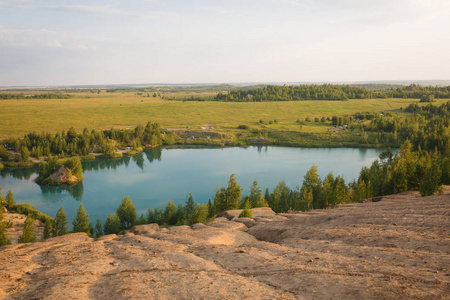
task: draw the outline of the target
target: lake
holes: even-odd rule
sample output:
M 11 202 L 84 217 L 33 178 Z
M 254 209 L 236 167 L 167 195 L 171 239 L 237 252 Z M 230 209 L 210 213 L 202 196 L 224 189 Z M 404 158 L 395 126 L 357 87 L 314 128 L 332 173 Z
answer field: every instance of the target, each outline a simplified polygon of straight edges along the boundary
M 381 153 L 383 149 L 263 147 L 251 146 L 252 147 L 218 148 L 191 148 L 185 149 L 155 148 L 131 157 L 125 156 L 119 159 L 99 159 L 92 161 L 83 162 L 83 171 L 84 181 L 76 186 L 65 189 L 58 187 L 42 187 L 33 182 L 37 175 L 37 168 L 4 169 L 0 171 L 0 184 L 3 188 L 1 192 L 5 198 L 7 190 L 11 190 L 17 203 L 28 203 L 53 218 L 62 204 L 69 218 L 69 227 L 81 200 L 93 223 L 98 218 L 103 222 L 108 214 L 115 212 L 124 196 L 129 196 L 133 202 L 139 215 L 146 212 L 149 206 L 153 207 L 166 204 L 168 199 L 172 199 L 176 204 L 184 202 L 189 192 L 193 193 L 194 201 L 198 203 L 207 203 L 209 198 L 213 198 L 217 186 L 226 186 L 230 175 L 235 173 L 239 185 L 244 189 L 242 194 L 247 194 L 254 180 L 258 180 L 263 193 L 267 187 L 272 191 L 280 180 L 284 180 L 290 188 L 301 186 L 305 173 L 315 163 L 322 181 L 330 171 L 336 176 L 343 175 L 347 183 L 356 179 L 362 166 L 369 166 Z

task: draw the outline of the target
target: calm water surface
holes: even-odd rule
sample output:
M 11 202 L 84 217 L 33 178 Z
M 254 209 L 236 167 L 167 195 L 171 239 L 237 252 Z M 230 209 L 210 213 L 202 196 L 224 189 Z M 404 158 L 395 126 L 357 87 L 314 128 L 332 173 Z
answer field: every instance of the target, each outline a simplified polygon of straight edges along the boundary
M 120 159 L 103 159 L 83 163 L 83 182 L 69 189 L 63 189 L 59 187 L 41 187 L 34 182 L 38 170 L 31 168 L 0 170 L 0 184 L 3 196 L 11 189 L 17 203 L 29 203 L 45 214 L 54 217 L 62 203 L 71 223 L 81 200 L 93 223 L 98 218 L 102 221 L 106 219 L 106 215 L 114 212 L 124 196 L 129 196 L 135 205 L 138 214 L 145 213 L 149 206 L 153 207 L 166 204 L 168 199 L 172 199 L 176 204 L 185 202 L 187 193 L 192 192 L 194 199 L 197 203 L 207 203 L 208 199 L 213 197 L 217 186 L 226 186 L 230 175 L 235 172 L 238 182 L 244 190 L 242 194 L 247 194 L 252 183 L 256 179 L 263 191 L 268 187 L 272 191 L 279 181 L 285 180 L 290 189 L 302 184 L 303 176 L 314 163 L 322 180 L 331 171 L 335 176 L 343 175 L 347 183 L 356 179 L 362 166 L 369 166 L 383 150 L 381 149 L 331 148 L 253 147 L 246 148 L 180 149 L 153 149 L 132 157 L 124 157 Z

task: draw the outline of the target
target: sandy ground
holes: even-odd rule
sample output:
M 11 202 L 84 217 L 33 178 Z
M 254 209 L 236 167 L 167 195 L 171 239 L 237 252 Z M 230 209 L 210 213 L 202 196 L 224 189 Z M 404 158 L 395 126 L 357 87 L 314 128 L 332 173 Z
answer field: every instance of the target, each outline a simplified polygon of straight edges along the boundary
M 160 229 L 154 225 L 143 225 L 122 236 L 111 235 L 95 240 L 83 234 L 72 234 L 36 243 L 0 247 L 0 298 L 11 299 L 144 299 L 349 299 L 450 299 L 450 187 L 445 187 L 445 195 L 421 198 L 416 191 L 384 197 L 381 201 L 346 205 L 340 208 L 303 213 L 276 215 L 269 209 L 254 209 L 254 218 L 236 219 L 238 211 L 230 211 L 210 223 Z

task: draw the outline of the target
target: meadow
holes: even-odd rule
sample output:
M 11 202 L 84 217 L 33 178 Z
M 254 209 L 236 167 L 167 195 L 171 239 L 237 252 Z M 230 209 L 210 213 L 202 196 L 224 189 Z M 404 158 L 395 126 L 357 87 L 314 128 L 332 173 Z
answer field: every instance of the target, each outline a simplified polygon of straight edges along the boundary
M 39 132 L 43 131 L 53 133 L 73 127 L 79 132 L 85 128 L 99 130 L 114 128 L 128 128 L 151 121 L 160 123 L 162 127 L 173 129 L 189 127 L 199 130 L 201 126 L 214 126 L 216 130 L 233 130 L 240 124 L 261 128 L 266 126 L 259 123 L 262 119 L 265 123 L 275 120 L 279 121 L 269 126 L 274 130 L 290 130 L 302 132 L 322 132 L 324 127 L 328 125 L 311 122 L 300 127 L 296 121 L 307 118 L 341 116 L 362 112 L 394 110 L 399 113 L 401 109 L 412 103 L 417 103 L 419 99 L 371 99 L 340 101 L 253 102 L 242 103 L 238 102 L 183 101 L 165 100 L 160 97 L 149 97 L 132 92 L 121 92 L 107 93 L 103 90 L 100 94 L 81 92 L 71 93 L 71 98 L 65 99 L 24 99 L 4 100 L 0 101 L 0 138 L 21 137 L 25 134 L 34 131 Z M 438 99 L 436 104 L 441 104 L 448 100 Z

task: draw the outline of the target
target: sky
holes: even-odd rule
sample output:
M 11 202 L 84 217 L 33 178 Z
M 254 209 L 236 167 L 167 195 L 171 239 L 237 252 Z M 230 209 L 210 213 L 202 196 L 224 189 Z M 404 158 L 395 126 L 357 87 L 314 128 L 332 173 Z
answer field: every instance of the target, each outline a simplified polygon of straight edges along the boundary
M 42 86 L 157 83 L 227 83 L 250 82 L 345 82 L 391 80 L 450 80 L 450 0 L 224 0 L 220 1 L 184 0 L 0 0 L 0 86 Z

